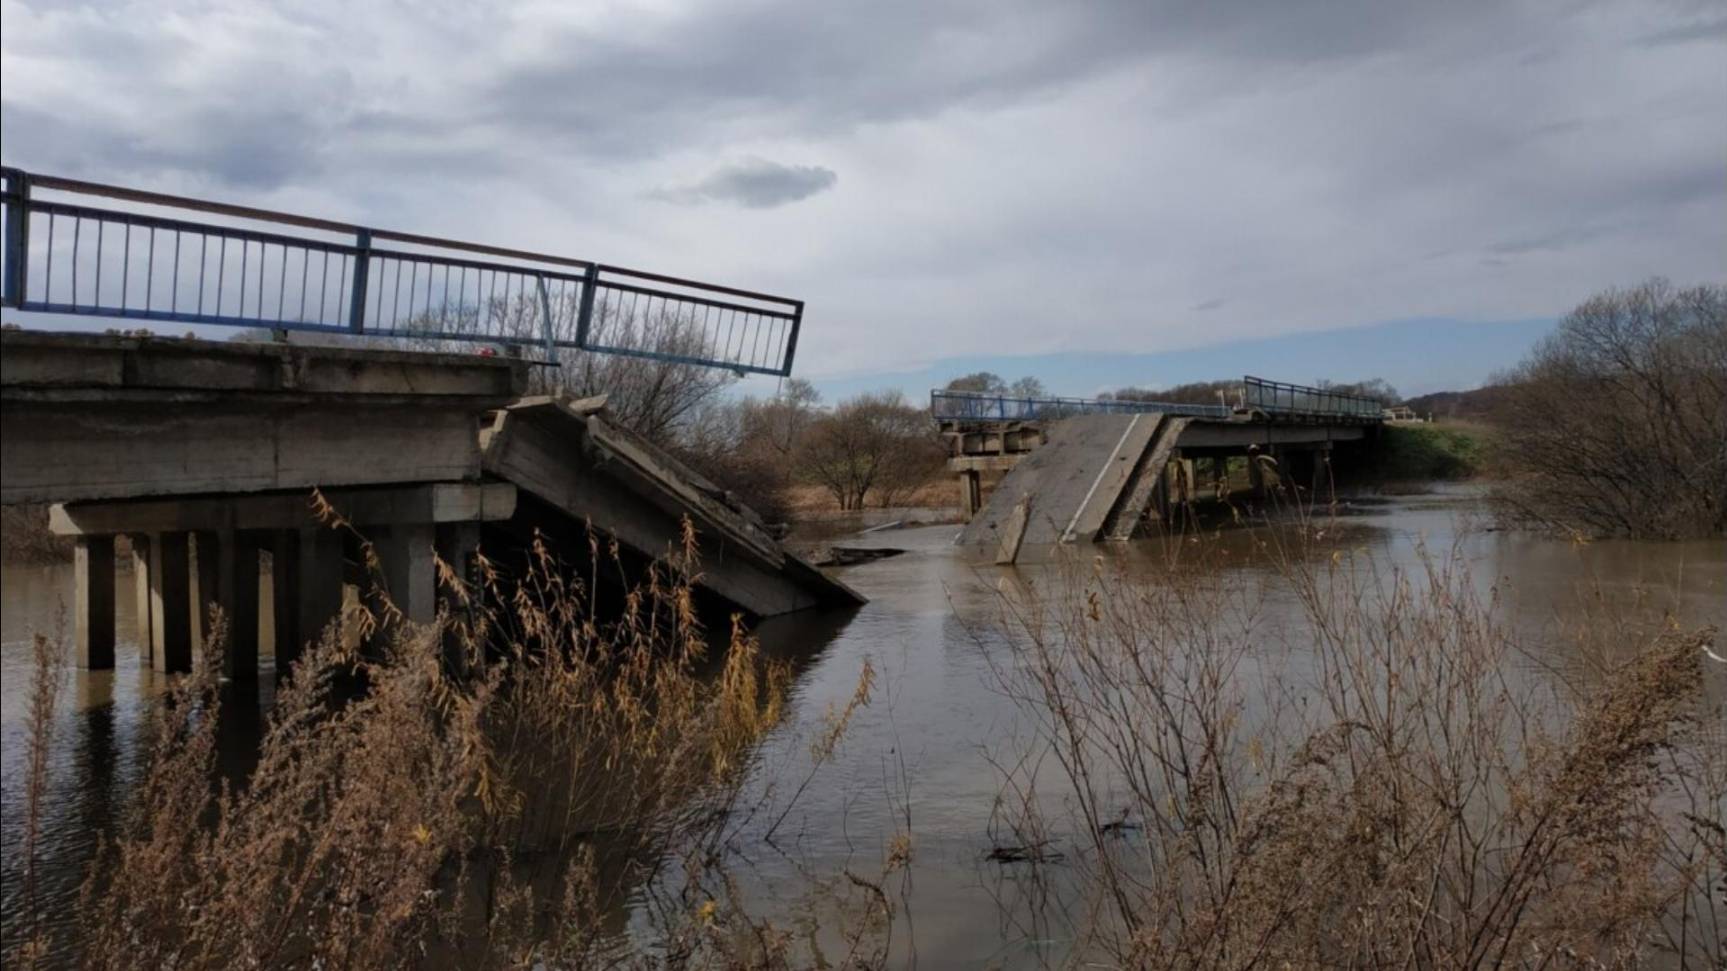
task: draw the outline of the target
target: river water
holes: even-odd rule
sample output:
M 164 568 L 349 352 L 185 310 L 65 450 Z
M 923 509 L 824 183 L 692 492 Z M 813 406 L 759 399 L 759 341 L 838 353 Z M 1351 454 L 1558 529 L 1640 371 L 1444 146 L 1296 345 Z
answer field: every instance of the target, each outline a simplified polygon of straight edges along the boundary
M 943 967 L 1026 967 L 1064 952 L 1062 935 L 1025 930 L 1013 920 L 1014 868 L 985 859 L 998 834 L 991 825 L 1003 779 L 997 763 L 1011 759 L 1025 732 L 1022 714 L 1000 688 L 1001 646 L 986 634 L 1003 590 L 1033 572 L 967 565 L 954 551 L 955 525 L 937 525 L 872 532 L 844 542 L 905 549 L 902 555 L 835 571 L 871 601 L 853 613 L 774 619 L 759 629 L 765 651 L 794 660 L 797 671 L 785 725 L 762 746 L 745 797 L 774 807 L 740 828 L 735 876 L 751 910 L 790 921 L 825 874 L 878 874 L 887 843 L 902 829 L 913 833 L 912 861 L 894 887 L 903 902 L 892 945 L 898 963 Z M 1536 646 L 1564 624 L 1583 595 L 1615 609 L 1665 611 L 1685 625 L 1727 625 L 1727 544 L 1717 540 L 1675 543 L 1604 541 L 1582 545 L 1541 537 L 1483 530 L 1475 493 L 1459 489 L 1359 503 L 1328 529 L 1335 548 L 1367 553 L 1382 566 L 1417 567 L 1423 551 L 1456 551 L 1469 565 L 1476 585 L 1499 592 L 1508 619 Z M 148 712 L 163 678 L 138 665 L 129 598 L 121 597 L 116 671 L 69 673 L 53 744 L 37 889 L 52 920 L 70 919 L 82 867 L 137 776 Z M 16 930 L 21 890 L 19 853 L 33 633 L 63 629 L 70 592 L 70 567 L 5 566 L 0 572 L 0 744 L 0 837 L 7 938 Z M 786 810 L 790 792 L 809 770 L 808 744 L 830 712 L 850 699 L 866 661 L 878 674 L 873 700 L 854 715 L 834 757 Z M 1273 569 L 1256 554 L 1265 527 L 1224 531 L 1195 541 L 1219 545 L 1236 569 L 1274 589 Z M 1132 571 L 1154 580 L 1165 561 L 1154 540 L 1114 554 Z M 1727 665 L 1705 664 L 1709 696 L 1727 698 Z M 1297 606 L 1274 595 L 1264 601 L 1272 625 Z M 249 749 L 241 727 L 226 757 L 243 766 Z M 772 845 L 761 838 L 777 819 Z

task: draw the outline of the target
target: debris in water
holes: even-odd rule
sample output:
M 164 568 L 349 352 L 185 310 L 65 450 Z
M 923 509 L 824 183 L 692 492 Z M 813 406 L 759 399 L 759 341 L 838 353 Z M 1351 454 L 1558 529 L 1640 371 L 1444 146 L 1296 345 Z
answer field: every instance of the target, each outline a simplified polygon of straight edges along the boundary
M 829 547 L 826 552 L 813 561 L 815 566 L 848 566 L 897 556 L 907 552 L 903 549 L 886 547 L 880 548 L 846 547 Z

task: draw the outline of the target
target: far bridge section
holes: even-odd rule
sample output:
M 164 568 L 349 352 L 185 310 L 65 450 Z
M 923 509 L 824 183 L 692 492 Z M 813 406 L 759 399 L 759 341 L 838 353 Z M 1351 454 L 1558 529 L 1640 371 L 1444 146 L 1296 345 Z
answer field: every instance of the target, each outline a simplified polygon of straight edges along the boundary
M 1268 471 L 1297 489 L 1318 490 L 1334 443 L 1364 441 L 1384 419 L 1381 405 L 1375 399 L 1248 376 L 1230 402 L 1211 405 L 1164 402 L 1021 397 L 932 391 L 931 409 L 951 452 L 947 466 L 958 475 L 961 509 L 969 523 L 958 541 L 975 555 L 1002 564 L 1067 543 L 1126 539 L 1147 523 L 1163 520 L 1198 493 L 1195 462 L 1211 460 L 1213 483 L 1226 481 L 1229 457 L 1246 454 L 1250 488 L 1263 496 Z M 984 484 L 997 480 L 986 501 Z
M 51 527 L 76 540 L 74 591 L 76 658 L 87 669 L 114 666 L 117 536 L 130 538 L 142 649 L 160 672 L 190 669 L 210 602 L 220 604 L 232 623 L 227 675 L 241 680 L 257 674 L 261 639 L 276 642 L 278 670 L 368 585 L 355 537 L 321 523 L 310 502 L 315 487 L 377 550 L 384 588 L 410 621 L 432 621 L 439 606 L 434 554 L 458 572 L 470 568 L 478 551 L 506 566 L 541 533 L 586 556 L 588 528 L 614 539 L 634 564 L 663 555 L 679 541 L 686 516 L 700 535 L 698 591 L 717 607 L 760 617 L 826 605 L 856 605 L 862 598 L 782 548 L 755 512 L 610 419 L 602 401 L 525 396 L 529 365 L 524 359 L 359 348 L 10 331 L 0 334 L 0 503 L 52 503 Z M 260 631 L 261 597 L 269 597 L 276 627 Z M 261 592 L 261 553 L 270 553 L 270 583 Z

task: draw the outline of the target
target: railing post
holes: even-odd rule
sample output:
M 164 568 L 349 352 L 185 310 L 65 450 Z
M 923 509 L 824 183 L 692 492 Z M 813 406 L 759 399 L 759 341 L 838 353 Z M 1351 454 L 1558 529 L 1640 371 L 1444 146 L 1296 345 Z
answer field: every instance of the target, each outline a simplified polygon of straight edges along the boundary
M 29 194 L 29 178 L 22 171 L 14 170 L 6 176 L 12 184 L 9 188 L 4 229 L 5 241 L 5 254 L 3 278 L 0 282 L 0 304 L 16 308 L 21 306 L 25 298 L 28 260 Z
M 577 331 L 575 343 L 578 348 L 587 349 L 595 294 L 597 288 L 599 269 L 598 264 L 589 264 L 584 276 L 577 317 Z
M 796 301 L 793 319 L 787 340 L 787 344 L 783 364 L 783 373 L 788 376 L 791 374 L 793 362 L 795 356 L 804 308 L 804 301 Z
M 356 247 L 352 294 L 349 311 L 349 329 L 356 333 L 364 333 L 364 309 L 369 271 L 371 232 L 362 228 L 356 235 Z
M 557 357 L 550 303 L 547 289 L 543 276 L 536 275 L 536 282 L 541 306 L 544 325 L 544 338 L 547 363 L 556 363 Z

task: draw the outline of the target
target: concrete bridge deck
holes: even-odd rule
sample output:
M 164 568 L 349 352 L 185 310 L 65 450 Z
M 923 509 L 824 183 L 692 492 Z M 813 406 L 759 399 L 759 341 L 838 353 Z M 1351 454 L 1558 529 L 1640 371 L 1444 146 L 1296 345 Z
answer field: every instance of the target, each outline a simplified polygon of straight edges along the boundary
M 490 552 L 540 528 L 568 533 L 592 525 L 638 557 L 657 557 L 677 541 L 685 516 L 698 528 L 702 561 L 698 586 L 734 609 L 762 617 L 823 605 L 860 603 L 860 596 L 781 548 L 756 515 L 658 449 L 609 421 L 602 402 L 525 397 L 528 364 L 509 358 L 328 347 L 8 331 L 0 335 L 0 503 L 53 503 L 52 527 L 76 538 L 76 632 L 79 664 L 99 668 L 113 665 L 114 537 L 132 537 L 140 609 L 154 666 L 167 672 L 191 667 L 204 604 L 218 602 L 233 621 L 228 673 L 243 678 L 256 672 L 260 552 L 271 552 L 276 643 L 296 645 L 315 635 L 338 609 L 355 570 L 341 534 L 319 522 L 310 501 L 314 487 L 377 546 L 388 593 L 410 620 L 429 621 L 438 609 L 434 554 L 461 570 L 484 542 Z

